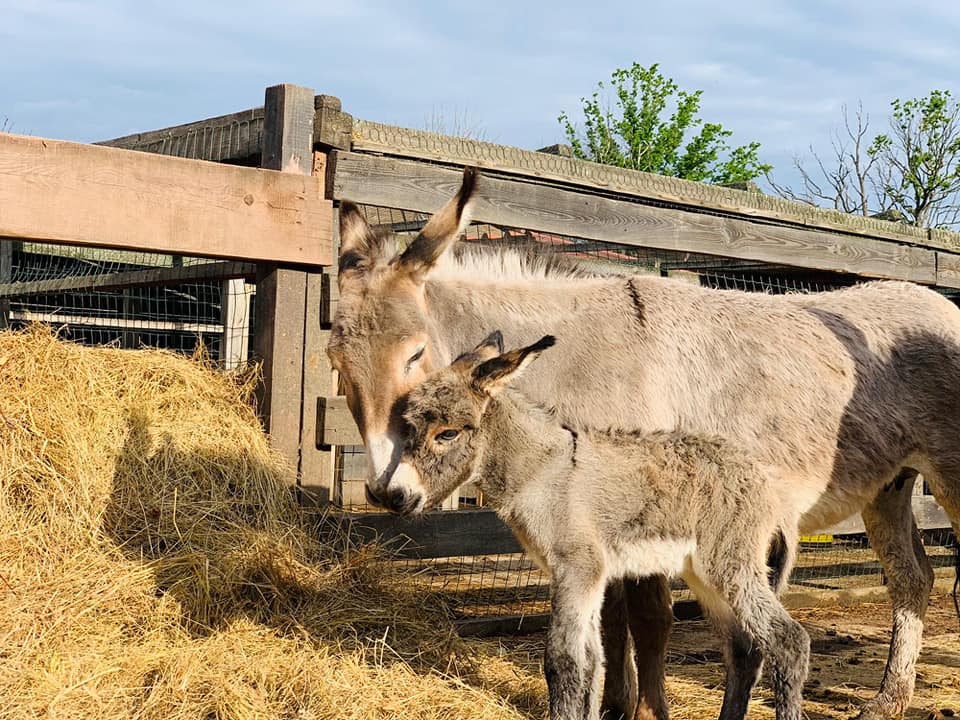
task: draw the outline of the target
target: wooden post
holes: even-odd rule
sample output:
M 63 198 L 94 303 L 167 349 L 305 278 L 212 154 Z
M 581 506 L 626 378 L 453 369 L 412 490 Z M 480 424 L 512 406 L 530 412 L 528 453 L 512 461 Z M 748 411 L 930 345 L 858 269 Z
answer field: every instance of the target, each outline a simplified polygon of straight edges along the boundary
M 230 278 L 222 282 L 221 316 L 223 327 L 221 358 L 225 369 L 234 369 L 244 364 L 248 358 L 248 350 L 250 326 L 250 285 L 242 278 Z
M 0 284 L 8 284 L 12 282 L 12 261 L 14 240 L 0 240 Z M 10 325 L 10 300 L 5 298 L 0 300 L 0 329 L 7 329 Z
M 298 481 L 302 470 L 300 449 L 303 411 L 302 391 L 307 274 L 300 270 L 284 268 L 274 264 L 260 264 L 257 274 L 256 331 L 253 350 L 262 363 L 262 381 L 258 393 L 258 410 L 274 447 L 282 453 L 296 470 Z M 312 162 L 314 106 L 313 89 L 291 85 L 280 85 L 266 88 L 261 163 L 262 168 L 310 175 Z
M 309 272 L 307 281 L 303 387 L 304 395 L 301 447 L 303 500 L 312 504 L 335 503 L 342 495 L 336 471 L 337 446 L 321 443 L 318 425 L 320 409 L 326 398 L 337 396 L 338 379 L 325 352 L 332 318 L 332 294 L 336 289 L 336 260 L 321 272 Z M 314 140 L 322 150 L 330 150 L 332 142 L 349 143 L 351 117 L 340 111 L 339 99 L 319 95 L 315 102 L 317 116 Z M 312 173 L 324 182 L 324 195 L 330 197 L 330 185 L 326 184 L 328 169 L 326 152 L 314 152 Z M 339 250 L 339 213 L 335 208 L 332 221 L 333 259 L 337 257 Z M 329 122 L 329 114 L 334 106 L 336 123 Z M 328 131 L 331 126 L 336 128 L 336 132 Z

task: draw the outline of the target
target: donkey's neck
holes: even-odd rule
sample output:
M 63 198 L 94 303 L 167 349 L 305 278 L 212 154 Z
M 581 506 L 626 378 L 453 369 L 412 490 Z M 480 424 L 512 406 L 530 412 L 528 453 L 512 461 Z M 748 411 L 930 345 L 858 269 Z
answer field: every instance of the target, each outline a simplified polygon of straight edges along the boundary
M 436 335 L 449 361 L 465 349 L 476 344 L 477 340 L 493 330 L 502 330 L 507 343 L 526 341 L 533 335 L 549 333 L 575 310 L 577 299 L 586 284 L 597 280 L 562 277 L 523 280 L 478 279 L 472 281 L 458 278 L 430 280 L 426 283 L 426 299 Z
M 575 432 L 567 428 L 547 410 L 530 402 L 516 391 L 509 390 L 491 400 L 481 422 L 480 455 L 474 477 L 485 494 L 489 495 L 493 505 L 499 509 L 522 487 L 546 475 L 554 475 L 574 466 L 577 436 Z

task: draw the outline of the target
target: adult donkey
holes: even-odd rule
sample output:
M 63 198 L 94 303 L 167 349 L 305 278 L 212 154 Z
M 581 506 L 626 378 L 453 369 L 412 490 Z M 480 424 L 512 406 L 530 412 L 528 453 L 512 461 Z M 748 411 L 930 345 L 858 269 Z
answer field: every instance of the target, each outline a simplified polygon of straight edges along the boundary
M 919 470 L 960 530 L 960 311 L 938 294 L 911 284 L 882 282 L 821 294 L 777 296 L 707 289 L 687 283 L 643 275 L 592 276 L 510 250 L 446 253 L 468 222 L 477 173 L 468 168 L 458 194 L 434 216 L 404 252 L 397 255 L 391 234 L 371 229 L 354 206 L 344 202 L 340 216 L 339 303 L 328 348 L 371 460 L 366 492 L 373 503 L 402 508 L 403 491 L 390 483 L 397 465 L 404 395 L 432 370 L 442 366 L 493 328 L 502 328 L 506 343 L 519 346 L 550 332 L 563 347 L 518 385 L 529 397 L 552 406 L 569 425 L 651 430 L 668 429 L 724 436 L 744 445 L 788 481 L 802 486 L 801 531 L 814 531 L 861 511 L 869 539 L 886 572 L 894 610 L 890 655 L 879 693 L 862 708 L 861 718 L 879 720 L 901 713 L 912 698 L 924 616 L 934 577 L 911 513 L 912 487 Z M 602 614 L 607 674 L 602 707 L 612 716 L 665 719 L 664 656 L 671 623 L 670 596 L 664 579 L 609 586 Z M 762 660 L 740 633 L 726 639 L 728 670 L 721 719 L 742 719 Z

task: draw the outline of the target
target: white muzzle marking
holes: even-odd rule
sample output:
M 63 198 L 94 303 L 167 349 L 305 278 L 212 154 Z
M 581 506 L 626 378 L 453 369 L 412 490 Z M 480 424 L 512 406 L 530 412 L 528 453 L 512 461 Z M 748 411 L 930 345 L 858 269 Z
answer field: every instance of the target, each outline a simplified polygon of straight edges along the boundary
M 371 482 L 377 482 L 390 466 L 395 446 L 394 440 L 389 436 L 385 434 L 370 437 L 367 442 L 367 456 Z

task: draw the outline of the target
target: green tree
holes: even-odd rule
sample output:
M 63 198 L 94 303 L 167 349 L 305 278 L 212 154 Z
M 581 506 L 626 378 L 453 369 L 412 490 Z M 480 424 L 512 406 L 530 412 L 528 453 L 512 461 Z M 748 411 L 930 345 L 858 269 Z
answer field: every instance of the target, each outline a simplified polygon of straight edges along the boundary
M 903 215 L 911 224 L 928 227 L 954 226 L 960 218 L 960 106 L 949 91 L 934 90 L 926 97 L 907 100 L 893 99 L 889 133 L 877 135 L 867 151 L 886 171 L 879 181 L 879 186 L 889 202 L 890 209 Z
M 698 117 L 702 91 L 687 92 L 661 73 L 657 63 L 646 68 L 635 62 L 629 69 L 617 69 L 612 73 L 610 85 L 614 108 L 610 107 L 604 83 L 599 81 L 597 90 L 588 98 L 581 98 L 583 114 L 582 134 L 566 112 L 562 112 L 558 119 L 575 156 L 600 163 L 693 180 L 722 184 L 749 181 L 771 170 L 771 166 L 760 162 L 758 156 L 759 143 L 754 142 L 731 149 L 726 141 L 733 133 L 716 123 L 706 123 Z
M 843 123 L 833 136 L 831 153 L 825 156 L 810 148 L 815 165 L 809 170 L 800 157 L 794 158 L 794 165 L 801 178 L 797 189 L 778 184 L 768 176 L 769 183 L 781 196 L 814 205 L 827 205 L 842 211 L 894 220 L 922 227 L 957 227 L 960 223 L 960 106 L 948 90 L 933 90 L 926 97 L 892 101 L 888 133 L 871 133 L 869 119 L 860 105 L 853 119 L 843 107 Z

